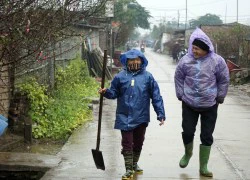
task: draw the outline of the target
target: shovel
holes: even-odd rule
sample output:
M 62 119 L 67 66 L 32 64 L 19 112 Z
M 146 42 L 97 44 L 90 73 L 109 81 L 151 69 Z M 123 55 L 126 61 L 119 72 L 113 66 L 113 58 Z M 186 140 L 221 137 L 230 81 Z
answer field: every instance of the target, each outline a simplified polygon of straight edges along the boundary
M 92 153 L 96 167 L 97 167 L 97 169 L 105 170 L 105 167 L 102 153 L 103 152 L 99 151 L 100 142 L 101 124 L 102 113 L 103 101 L 103 94 L 100 94 L 99 111 L 98 121 L 98 125 L 97 138 L 96 149 L 92 149 Z M 107 50 L 104 50 L 104 55 L 103 68 L 102 73 L 101 88 L 104 88 L 105 78 L 105 73 L 107 61 Z

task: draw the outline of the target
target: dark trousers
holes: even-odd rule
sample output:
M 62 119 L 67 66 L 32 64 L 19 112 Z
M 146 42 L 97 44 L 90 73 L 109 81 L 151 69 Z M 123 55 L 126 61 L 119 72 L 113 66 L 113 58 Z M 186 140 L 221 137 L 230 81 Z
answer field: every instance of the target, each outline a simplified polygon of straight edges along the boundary
M 140 125 L 134 129 L 130 131 L 121 131 L 122 139 L 121 146 L 122 144 L 122 153 L 125 152 L 129 151 L 140 152 L 142 148 L 145 137 L 145 134 L 147 125 L 146 124 L 142 124 Z
M 215 127 L 217 116 L 218 105 L 217 104 L 209 108 L 203 109 L 195 109 L 189 106 L 183 102 L 182 105 L 182 130 L 183 128 L 182 136 L 184 145 L 188 144 L 193 141 L 199 117 L 200 115 L 200 119 L 201 129 L 200 138 L 202 145 L 209 146 L 213 145 L 213 134 Z

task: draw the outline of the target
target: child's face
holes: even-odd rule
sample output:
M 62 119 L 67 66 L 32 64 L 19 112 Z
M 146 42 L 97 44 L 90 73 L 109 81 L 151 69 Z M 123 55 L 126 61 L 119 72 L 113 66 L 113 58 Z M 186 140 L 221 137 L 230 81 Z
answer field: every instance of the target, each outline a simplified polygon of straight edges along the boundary
M 130 71 L 136 71 L 140 69 L 142 62 L 140 58 L 138 57 L 133 59 L 128 59 L 127 62 L 127 66 Z

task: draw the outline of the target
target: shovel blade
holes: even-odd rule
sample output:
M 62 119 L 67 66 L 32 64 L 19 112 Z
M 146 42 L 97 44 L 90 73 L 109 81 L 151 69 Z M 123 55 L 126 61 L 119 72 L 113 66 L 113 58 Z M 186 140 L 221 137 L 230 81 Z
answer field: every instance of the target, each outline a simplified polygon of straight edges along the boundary
M 105 168 L 102 152 L 101 151 L 94 149 L 92 149 L 92 153 L 95 164 L 97 168 L 98 169 L 105 170 Z

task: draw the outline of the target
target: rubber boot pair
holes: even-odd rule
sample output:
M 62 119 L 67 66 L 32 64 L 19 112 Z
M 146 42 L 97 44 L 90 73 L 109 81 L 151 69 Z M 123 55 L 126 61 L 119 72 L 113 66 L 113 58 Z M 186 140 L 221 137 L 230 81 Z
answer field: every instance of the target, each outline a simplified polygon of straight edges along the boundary
M 124 159 L 126 171 L 124 175 L 122 176 L 122 180 L 129 180 L 133 178 L 134 171 L 133 170 L 133 152 L 131 151 L 125 151 L 127 152 L 122 152 Z
M 210 154 L 211 148 L 211 146 L 208 146 L 200 145 L 199 157 L 200 165 L 200 175 L 207 177 L 213 177 L 213 173 L 208 170 L 207 166 Z M 188 165 L 189 161 L 193 154 L 193 142 L 190 143 L 183 146 L 185 146 L 185 153 L 184 155 L 181 159 L 179 163 L 179 165 L 181 168 L 185 168 Z

